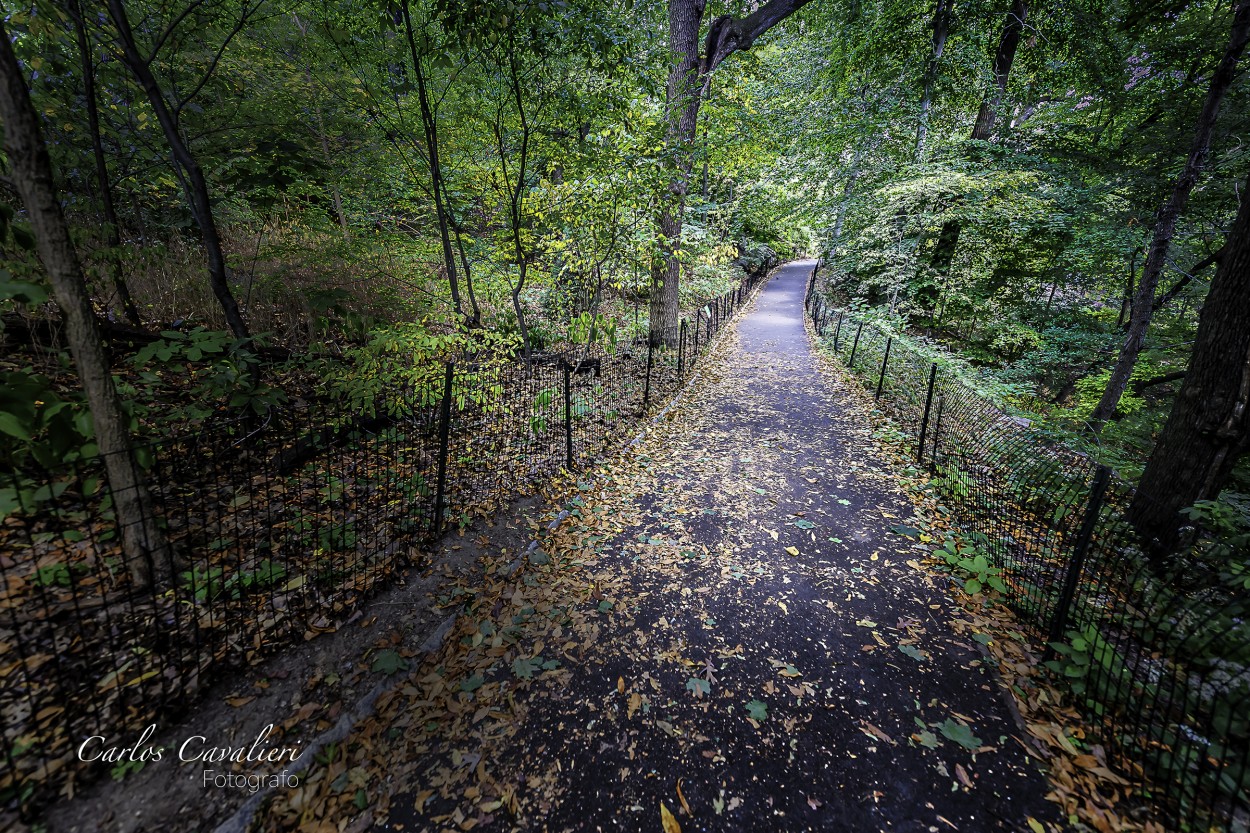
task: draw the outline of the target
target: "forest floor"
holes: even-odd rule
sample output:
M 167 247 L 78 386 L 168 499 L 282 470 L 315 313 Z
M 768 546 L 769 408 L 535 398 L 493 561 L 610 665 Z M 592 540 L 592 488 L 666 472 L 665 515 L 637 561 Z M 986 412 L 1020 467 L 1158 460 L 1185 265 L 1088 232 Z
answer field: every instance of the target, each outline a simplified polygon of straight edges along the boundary
M 1045 831 L 1061 818 L 1030 740 L 984 645 L 991 640 L 946 592 L 947 581 L 918 563 L 930 548 L 907 534 L 914 509 L 872 435 L 872 424 L 851 386 L 822 365 L 803 326 L 803 291 L 813 264 L 798 262 L 781 268 L 703 369 L 702 379 L 630 453 L 582 476 L 551 528 L 540 526 L 539 550 L 483 557 L 483 574 L 456 585 L 449 600 L 460 613 L 450 639 L 379 702 L 377 710 L 295 790 L 278 794 L 261 824 L 267 829 L 408 831 L 456 829 L 651 830 Z

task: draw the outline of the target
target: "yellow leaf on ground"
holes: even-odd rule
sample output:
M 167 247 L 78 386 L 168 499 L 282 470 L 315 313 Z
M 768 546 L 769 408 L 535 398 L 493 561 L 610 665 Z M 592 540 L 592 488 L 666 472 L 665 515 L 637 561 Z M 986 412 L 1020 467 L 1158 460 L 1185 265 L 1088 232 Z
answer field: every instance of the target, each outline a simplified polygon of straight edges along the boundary
M 789 546 L 785 548 L 786 552 L 793 556 L 799 556 L 799 550 L 795 547 Z
M 1030 816 L 1031 817 L 1027 817 L 1027 822 L 1031 830 L 1037 833 L 1045 833 L 1045 830 L 1041 822 Z
M 681 833 L 681 829 L 679 824 L 676 819 L 663 802 L 660 805 L 662 828 L 664 833 Z

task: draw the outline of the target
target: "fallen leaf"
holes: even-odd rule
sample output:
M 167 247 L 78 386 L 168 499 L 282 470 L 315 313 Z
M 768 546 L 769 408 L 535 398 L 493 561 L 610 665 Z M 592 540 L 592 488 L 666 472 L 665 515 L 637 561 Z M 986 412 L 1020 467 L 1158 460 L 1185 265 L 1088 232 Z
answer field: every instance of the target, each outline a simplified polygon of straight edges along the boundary
M 682 792 L 681 787 L 681 783 L 682 779 L 678 778 L 676 785 L 676 791 L 682 807 L 687 816 L 693 817 L 693 814 Z
M 663 802 L 661 802 L 660 807 L 662 827 L 664 833 L 681 833 L 681 829 L 679 824 L 676 819 Z

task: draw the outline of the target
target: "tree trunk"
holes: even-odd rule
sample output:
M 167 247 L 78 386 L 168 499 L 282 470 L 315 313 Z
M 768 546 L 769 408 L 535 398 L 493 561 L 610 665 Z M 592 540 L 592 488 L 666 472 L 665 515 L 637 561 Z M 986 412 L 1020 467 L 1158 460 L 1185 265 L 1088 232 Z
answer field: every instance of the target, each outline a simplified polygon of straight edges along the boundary
M 993 65 L 994 86 L 983 100 L 970 137 L 970 141 L 987 141 L 992 134 L 997 112 L 1005 93 L 1028 9 L 1027 0 L 1013 0 L 1012 7 L 1006 17 Z M 953 263 L 962 229 L 962 223 L 957 219 L 950 219 L 943 224 L 931 262 L 934 269 L 945 276 Z
M 1028 10 L 1027 0 L 1013 0 L 1012 8 L 1007 15 L 993 65 L 994 87 L 988 96 L 983 100 L 970 138 L 975 141 L 988 140 L 994 127 L 997 111 L 1005 94 L 1012 66 L 1019 43 Z
M 933 31 L 931 52 L 924 79 L 924 89 L 921 97 L 914 159 L 918 162 L 923 159 L 928 129 L 929 114 L 931 108 L 934 88 L 938 75 L 939 64 L 949 32 L 953 11 L 953 0 L 937 0 L 931 27 Z
M 1177 225 L 1208 156 L 1210 142 L 1223 98 L 1234 80 L 1237 64 L 1250 38 L 1250 0 L 1240 0 L 1235 9 L 1229 44 L 1212 78 L 1207 98 L 1199 118 L 1186 162 L 1167 201 L 1158 213 L 1152 240 L 1133 301 L 1127 334 L 1103 395 L 1089 420 L 1094 433 L 1112 416 L 1125 390 L 1145 341 L 1145 337 L 1154 312 L 1155 295 Z
M 141 326 L 140 317 L 125 280 L 120 253 L 120 226 L 113 199 L 112 188 L 101 138 L 93 58 L 80 2 L 75 1 L 70 7 L 79 52 L 89 133 L 91 138 L 97 180 L 100 196 L 106 239 L 109 249 L 106 259 L 115 296 L 128 322 L 135 326 Z
M 76 251 L 55 190 L 50 159 L 22 73 L 5 27 L 0 21 L 0 119 L 4 123 L 5 146 L 15 184 L 25 206 L 37 238 L 37 248 L 64 319 L 67 337 L 91 412 L 97 446 L 105 466 L 130 576 L 137 586 L 148 586 L 155 575 L 163 585 L 171 572 L 170 548 L 150 512 L 151 500 L 129 442 L 126 419 L 110 371 Z
M 832 262 L 836 255 L 846 218 L 859 174 L 862 155 L 862 145 L 856 145 L 851 164 L 844 187 L 842 197 L 832 232 L 828 260 Z
M 649 341 L 654 346 L 675 346 L 678 338 L 680 264 L 677 253 L 680 247 L 685 200 L 692 166 L 699 108 L 704 84 L 700 73 L 699 32 L 705 5 L 701 0 L 669 0 L 669 37 L 670 67 L 666 87 L 666 105 L 667 119 L 666 140 L 672 176 L 666 193 L 662 194 L 658 220 L 658 247 L 661 255 L 653 261 Z
M 201 168 L 180 134 L 176 116 L 169 106 L 151 68 L 151 63 L 140 54 L 122 0 L 108 0 L 108 7 L 121 43 L 123 60 L 141 85 L 156 116 L 173 156 L 178 177 L 182 183 L 192 213 L 200 230 L 208 266 L 210 287 L 222 308 L 228 327 L 238 340 L 249 339 L 250 335 L 228 283 L 227 267 L 205 177 Z
M 1177 529 L 1182 523 L 1180 511 L 1198 501 L 1216 498 L 1240 456 L 1250 449 L 1250 191 L 1243 191 L 1242 204 L 1202 310 L 1190 364 L 1165 426 L 1148 461 L 1127 516 L 1156 556 L 1166 553 L 1175 543 Z
M 657 218 L 659 251 L 652 263 L 651 278 L 652 282 L 650 344 L 676 346 L 678 335 L 680 263 L 678 259 L 685 202 L 691 176 L 699 107 L 712 73 L 721 62 L 734 52 L 748 50 L 758 37 L 805 5 L 811 0 L 772 0 L 741 19 L 723 15 L 712 22 L 706 35 L 702 57 L 699 48 L 699 31 L 707 0 L 669 0 L 669 38 L 670 67 L 666 88 L 666 147 L 672 179 L 660 198 L 661 203 Z
M 457 315 L 465 319 L 460 297 L 456 258 L 451 239 L 446 207 L 438 139 L 437 117 L 430 106 L 423 65 L 416 44 L 408 0 L 402 0 L 401 9 L 405 26 L 405 32 L 416 82 L 423 130 L 426 142 L 426 160 L 429 170 L 445 269 L 447 274 L 452 302 Z

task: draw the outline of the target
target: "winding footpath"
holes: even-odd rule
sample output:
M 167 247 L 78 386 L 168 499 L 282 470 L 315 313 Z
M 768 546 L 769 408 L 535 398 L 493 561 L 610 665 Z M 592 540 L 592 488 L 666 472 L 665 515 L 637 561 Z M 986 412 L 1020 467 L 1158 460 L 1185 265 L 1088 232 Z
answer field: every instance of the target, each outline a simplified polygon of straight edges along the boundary
M 588 473 L 564 520 L 533 555 L 518 564 L 515 552 L 485 559 L 485 580 L 458 590 L 459 623 L 441 654 L 423 665 L 358 736 L 367 761 L 384 762 L 386 793 L 370 817 L 375 830 L 438 830 L 1027 831 L 1058 820 L 1044 778 L 1024 753 L 1007 699 L 959 609 L 919 563 L 925 548 L 890 529 L 911 519 L 912 509 L 876 448 L 857 400 L 814 354 L 803 321 L 803 291 L 814 264 L 800 261 L 781 267 L 702 370 L 704 378 L 633 453 Z

